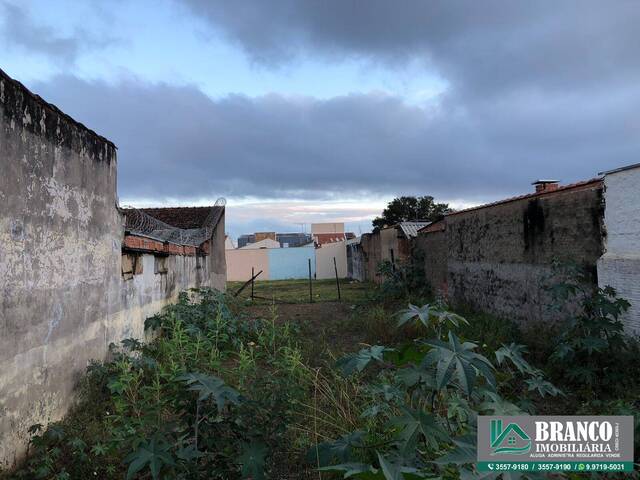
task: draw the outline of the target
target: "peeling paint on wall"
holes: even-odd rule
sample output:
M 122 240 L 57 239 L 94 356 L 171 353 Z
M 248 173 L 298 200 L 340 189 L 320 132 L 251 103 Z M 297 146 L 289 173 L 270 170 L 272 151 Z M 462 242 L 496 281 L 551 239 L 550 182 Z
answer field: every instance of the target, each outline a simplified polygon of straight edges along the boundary
M 212 253 L 204 260 L 195 256 L 169 256 L 166 274 L 154 275 L 154 255 L 141 254 L 144 270 L 128 281 L 123 280 L 121 269 L 123 234 L 123 219 L 117 209 L 116 178 L 117 159 L 114 145 L 35 96 L 0 71 L 0 194 L 3 205 L 0 221 L 0 413 L 0 466 L 13 465 L 26 451 L 29 425 L 59 420 L 73 403 L 75 383 L 92 359 L 105 359 L 110 343 L 129 337 L 144 338 L 144 320 L 175 300 L 181 290 L 192 287 L 207 286 L 224 289 L 225 279 L 224 242 L 224 217 L 206 248 Z

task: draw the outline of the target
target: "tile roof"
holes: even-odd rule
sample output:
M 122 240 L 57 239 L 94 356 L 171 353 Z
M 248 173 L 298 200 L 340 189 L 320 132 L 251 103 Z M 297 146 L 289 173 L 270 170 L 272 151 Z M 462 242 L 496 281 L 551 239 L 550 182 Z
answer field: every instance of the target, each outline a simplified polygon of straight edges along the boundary
M 181 245 L 199 245 L 211 238 L 217 226 L 224 214 L 225 208 L 221 206 L 214 206 L 210 207 L 180 207 L 136 209 L 132 208 L 120 208 L 121 213 L 125 216 L 125 233 Z
M 334 243 L 338 242 L 345 241 L 347 238 L 345 233 L 316 233 L 312 235 L 314 240 L 317 244 L 322 245 L 328 243 Z
M 538 192 L 534 192 L 497 201 L 449 213 L 445 215 L 447 217 L 495 206 L 521 200 L 540 197 L 548 195 L 552 195 L 573 190 L 577 190 L 602 186 L 602 178 L 593 178 L 588 180 L 583 181 L 558 187 L 558 189 Z
M 147 214 L 171 226 L 182 229 L 192 229 L 201 228 L 206 226 L 207 220 L 210 215 L 218 216 L 218 210 L 223 211 L 224 207 L 214 207 L 209 206 L 205 207 L 178 207 L 156 208 L 145 208 L 139 209 Z M 220 219 L 216 218 L 215 224 Z

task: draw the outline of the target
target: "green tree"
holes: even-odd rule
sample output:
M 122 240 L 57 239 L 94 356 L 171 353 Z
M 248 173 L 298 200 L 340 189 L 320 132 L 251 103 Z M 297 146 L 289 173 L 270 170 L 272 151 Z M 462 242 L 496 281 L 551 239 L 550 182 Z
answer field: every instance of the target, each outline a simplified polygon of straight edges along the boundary
M 378 217 L 373 220 L 373 226 L 376 230 L 384 227 L 393 225 L 403 221 L 435 221 L 440 219 L 445 214 L 451 211 L 448 204 L 442 203 L 435 203 L 433 196 L 421 196 L 417 197 L 409 196 L 402 196 L 393 199 L 383 211 L 382 216 Z

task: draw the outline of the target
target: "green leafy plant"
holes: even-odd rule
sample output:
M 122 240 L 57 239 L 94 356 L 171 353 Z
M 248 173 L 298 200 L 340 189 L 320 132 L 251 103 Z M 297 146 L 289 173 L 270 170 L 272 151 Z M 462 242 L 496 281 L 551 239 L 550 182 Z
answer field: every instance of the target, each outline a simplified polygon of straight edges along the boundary
M 504 415 L 521 414 L 522 410 L 499 393 L 506 379 L 513 379 L 513 375 L 495 369 L 513 368 L 520 377 L 522 387 L 539 396 L 558 393 L 551 383 L 546 380 L 542 371 L 534 367 L 525 359 L 526 347 L 514 343 L 502 346 L 493 353 L 496 359 L 496 366 L 481 353 L 477 344 L 460 338 L 454 330 L 468 324 L 467 320 L 441 307 L 411 305 L 399 313 L 399 327 L 415 320 L 427 335 L 435 334 L 435 338 L 416 338 L 411 346 L 393 349 L 377 346 L 362 350 L 338 361 L 338 365 L 347 373 L 361 372 L 374 363 L 378 375 L 360 377 L 376 383 L 370 388 L 373 403 L 362 411 L 362 416 L 377 420 L 368 429 L 344 435 L 338 440 L 324 442 L 317 447 L 319 451 L 332 453 L 334 464 L 322 467 L 322 471 L 341 472 L 344 478 L 365 479 L 393 479 L 434 478 L 448 475 L 472 478 L 480 476 L 473 465 L 476 461 L 475 440 L 475 420 L 478 414 L 486 413 Z M 503 380 L 498 382 L 496 374 Z
M 626 334 L 620 317 L 630 308 L 629 302 L 617 296 L 615 289 L 608 287 L 600 288 L 592 287 L 587 273 L 577 266 L 560 264 L 555 267 L 563 274 L 564 280 L 554 285 L 551 289 L 556 309 L 560 309 L 557 305 L 574 304 L 574 311 L 564 323 L 564 328 L 558 337 L 550 359 L 555 366 L 554 371 L 565 382 L 592 395 L 615 395 L 628 389 L 636 380 L 627 374 L 626 364 L 638 355 L 638 342 Z M 539 384 L 535 382 L 531 387 L 537 389 Z

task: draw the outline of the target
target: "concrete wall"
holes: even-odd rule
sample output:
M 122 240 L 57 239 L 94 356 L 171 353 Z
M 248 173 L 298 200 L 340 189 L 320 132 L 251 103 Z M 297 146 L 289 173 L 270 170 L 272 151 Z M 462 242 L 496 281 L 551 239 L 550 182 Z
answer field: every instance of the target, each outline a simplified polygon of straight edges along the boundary
M 269 263 L 269 277 L 271 280 L 294 279 L 308 278 L 309 272 L 309 259 L 311 262 L 312 276 L 315 276 L 316 271 L 315 248 L 313 244 L 307 246 L 292 248 L 268 249 Z
M 383 280 L 377 273 L 378 266 L 382 260 L 381 244 L 380 239 L 380 235 L 376 233 L 372 233 L 370 234 L 363 234 L 361 237 L 361 245 L 364 261 L 363 262 L 366 280 L 379 283 Z
M 255 273 L 263 269 L 263 273 L 256 280 L 275 280 L 308 278 L 308 262 L 311 258 L 312 276 L 316 276 L 316 264 L 315 249 L 313 243 L 307 246 L 288 248 L 256 249 L 246 248 L 226 251 L 227 260 L 227 276 L 229 281 L 248 281 L 251 277 L 251 268 L 255 267 Z
M 347 260 L 347 277 L 359 281 L 366 281 L 367 279 L 365 267 L 365 263 L 364 252 L 361 243 L 361 239 L 351 240 L 346 242 Z
M 601 183 L 596 181 L 573 188 L 454 214 L 446 216 L 446 229 L 448 260 L 448 289 L 450 299 L 455 303 L 464 303 L 494 314 L 518 320 L 529 321 L 552 317 L 548 307 L 552 299 L 543 286 L 553 284 L 551 265 L 553 260 L 575 261 L 594 273 L 594 284 L 596 263 L 602 252 L 601 216 L 602 212 Z
M 609 286 L 614 287 L 622 298 L 628 299 L 632 306 L 623 319 L 628 332 L 640 334 L 640 166 L 605 175 L 605 188 L 604 192 L 605 202 L 604 222 L 606 231 L 605 244 L 605 252 L 598 262 L 598 279 L 600 287 Z
M 33 95 L 0 71 L 0 203 L 2 207 L 0 221 L 0 465 L 10 466 L 24 454 L 28 439 L 27 429 L 31 425 L 60 419 L 72 404 L 74 386 L 91 359 L 104 359 L 109 344 L 131 336 L 142 337 L 144 319 L 175 299 L 179 291 L 187 287 L 205 285 L 224 288 L 224 218 L 208 248 L 216 257 L 167 257 L 167 274 L 155 274 L 153 255 L 142 255 L 142 272 L 125 281 L 122 274 L 123 219 L 117 209 L 116 182 L 116 150 L 112 144 Z
M 263 271 L 256 280 L 270 280 L 269 258 L 267 249 L 246 249 L 242 249 L 230 250 L 226 250 L 227 274 L 228 281 L 246 281 L 251 278 L 252 266 L 256 274 L 261 270 Z
M 76 375 L 82 372 L 90 359 L 104 355 L 112 333 L 124 330 L 124 325 L 106 325 L 106 319 L 118 311 L 108 300 L 119 306 L 120 248 L 122 229 L 116 207 L 116 151 L 113 145 L 80 127 L 54 110 L 45 106 L 6 77 L 0 75 L 0 202 L 3 206 L 0 221 L 0 276 L 1 280 L 0 330 L 0 462 L 10 463 L 25 450 L 28 426 L 44 420 L 60 418 L 68 406 Z
M 419 235 L 414 241 L 414 245 L 416 257 L 422 259 L 426 278 L 434 294 L 446 296 L 448 292 L 447 283 L 448 266 L 447 259 L 448 258 L 446 231 L 435 231 Z
M 347 259 L 346 242 L 337 242 L 325 244 L 315 250 L 316 258 L 316 279 L 326 279 L 335 278 L 334 258 L 335 258 L 339 278 L 343 278 L 347 277 Z
M 394 262 L 397 266 L 408 261 L 411 256 L 411 242 L 405 238 L 403 233 L 397 227 L 390 227 L 371 233 L 362 235 L 360 241 L 361 254 L 364 261 L 360 263 L 363 267 L 365 279 L 373 282 L 380 283 L 385 279 L 376 272 L 381 262 Z

